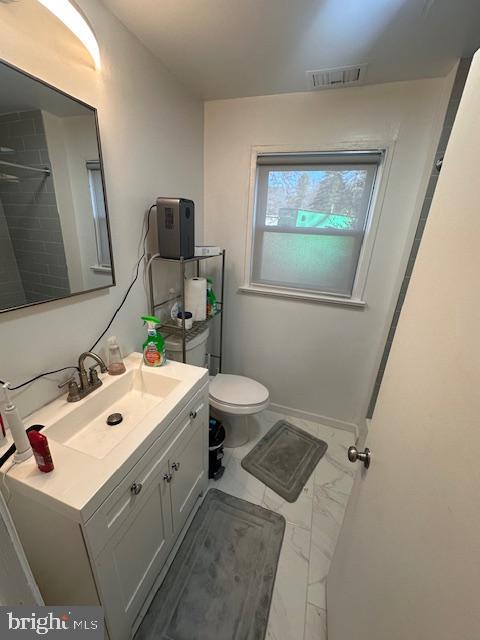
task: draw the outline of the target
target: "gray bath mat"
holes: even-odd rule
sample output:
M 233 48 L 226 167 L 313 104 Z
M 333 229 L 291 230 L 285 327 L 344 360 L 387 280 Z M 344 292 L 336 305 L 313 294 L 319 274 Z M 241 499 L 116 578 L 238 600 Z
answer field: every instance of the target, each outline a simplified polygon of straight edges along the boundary
M 156 594 L 134 640 L 262 640 L 265 636 L 275 576 L 285 528 L 285 519 L 280 515 L 211 488 L 193 520 L 163 583 Z
M 259 442 L 243 459 L 241 464 L 244 469 L 256 477 L 288 502 L 295 502 L 315 467 L 328 448 L 327 443 L 284 421 L 278 421 Z

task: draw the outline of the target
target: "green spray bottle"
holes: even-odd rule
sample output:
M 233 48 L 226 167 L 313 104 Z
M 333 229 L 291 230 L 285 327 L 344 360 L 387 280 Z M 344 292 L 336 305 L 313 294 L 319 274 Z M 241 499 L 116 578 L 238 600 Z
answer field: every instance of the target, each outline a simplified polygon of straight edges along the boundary
M 147 338 L 143 344 L 143 355 L 144 363 L 148 366 L 156 367 L 164 365 L 167 361 L 166 356 L 165 341 L 162 335 L 157 332 L 157 327 L 162 323 L 156 316 L 145 316 L 141 318 L 147 326 L 148 330 Z
M 218 310 L 217 303 L 217 299 L 215 294 L 213 290 L 213 281 L 211 278 L 207 278 L 207 317 L 215 316 Z

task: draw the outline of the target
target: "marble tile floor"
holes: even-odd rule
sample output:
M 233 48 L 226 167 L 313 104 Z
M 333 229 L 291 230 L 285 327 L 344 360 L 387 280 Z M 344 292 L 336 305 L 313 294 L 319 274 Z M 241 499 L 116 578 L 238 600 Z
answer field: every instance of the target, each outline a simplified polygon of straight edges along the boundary
M 225 449 L 225 473 L 219 481 L 210 480 L 210 485 L 238 497 L 260 505 L 282 514 L 287 522 L 277 573 L 267 632 L 266 640 L 326 640 L 326 578 L 352 486 L 355 466 L 347 461 L 347 447 L 354 442 L 354 434 L 272 411 L 266 411 L 250 418 L 250 440 L 246 445 L 233 449 Z M 284 419 L 327 442 L 329 446 L 325 456 L 321 459 L 296 502 L 288 503 L 241 467 L 241 460 L 266 432 L 280 419 Z

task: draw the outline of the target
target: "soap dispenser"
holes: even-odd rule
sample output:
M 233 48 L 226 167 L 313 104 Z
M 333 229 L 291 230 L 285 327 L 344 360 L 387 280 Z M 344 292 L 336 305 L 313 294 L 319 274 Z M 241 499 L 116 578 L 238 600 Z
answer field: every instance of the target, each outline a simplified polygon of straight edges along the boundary
M 125 373 L 126 369 L 120 350 L 116 336 L 112 336 L 108 338 L 108 373 L 111 375 L 120 375 Z

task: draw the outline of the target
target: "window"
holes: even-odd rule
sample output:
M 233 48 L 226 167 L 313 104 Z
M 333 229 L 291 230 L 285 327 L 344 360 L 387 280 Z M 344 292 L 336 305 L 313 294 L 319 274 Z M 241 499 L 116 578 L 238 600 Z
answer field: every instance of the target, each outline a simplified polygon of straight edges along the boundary
M 91 268 L 102 270 L 111 270 L 111 261 L 109 239 L 107 222 L 106 218 L 105 201 L 103 191 L 103 185 L 99 161 L 88 161 L 87 168 L 95 229 L 97 253 L 97 264 Z
M 351 152 L 261 154 L 257 156 L 257 178 L 250 285 L 348 298 L 352 298 L 357 270 L 372 205 L 372 196 L 383 151 L 357 151 Z

